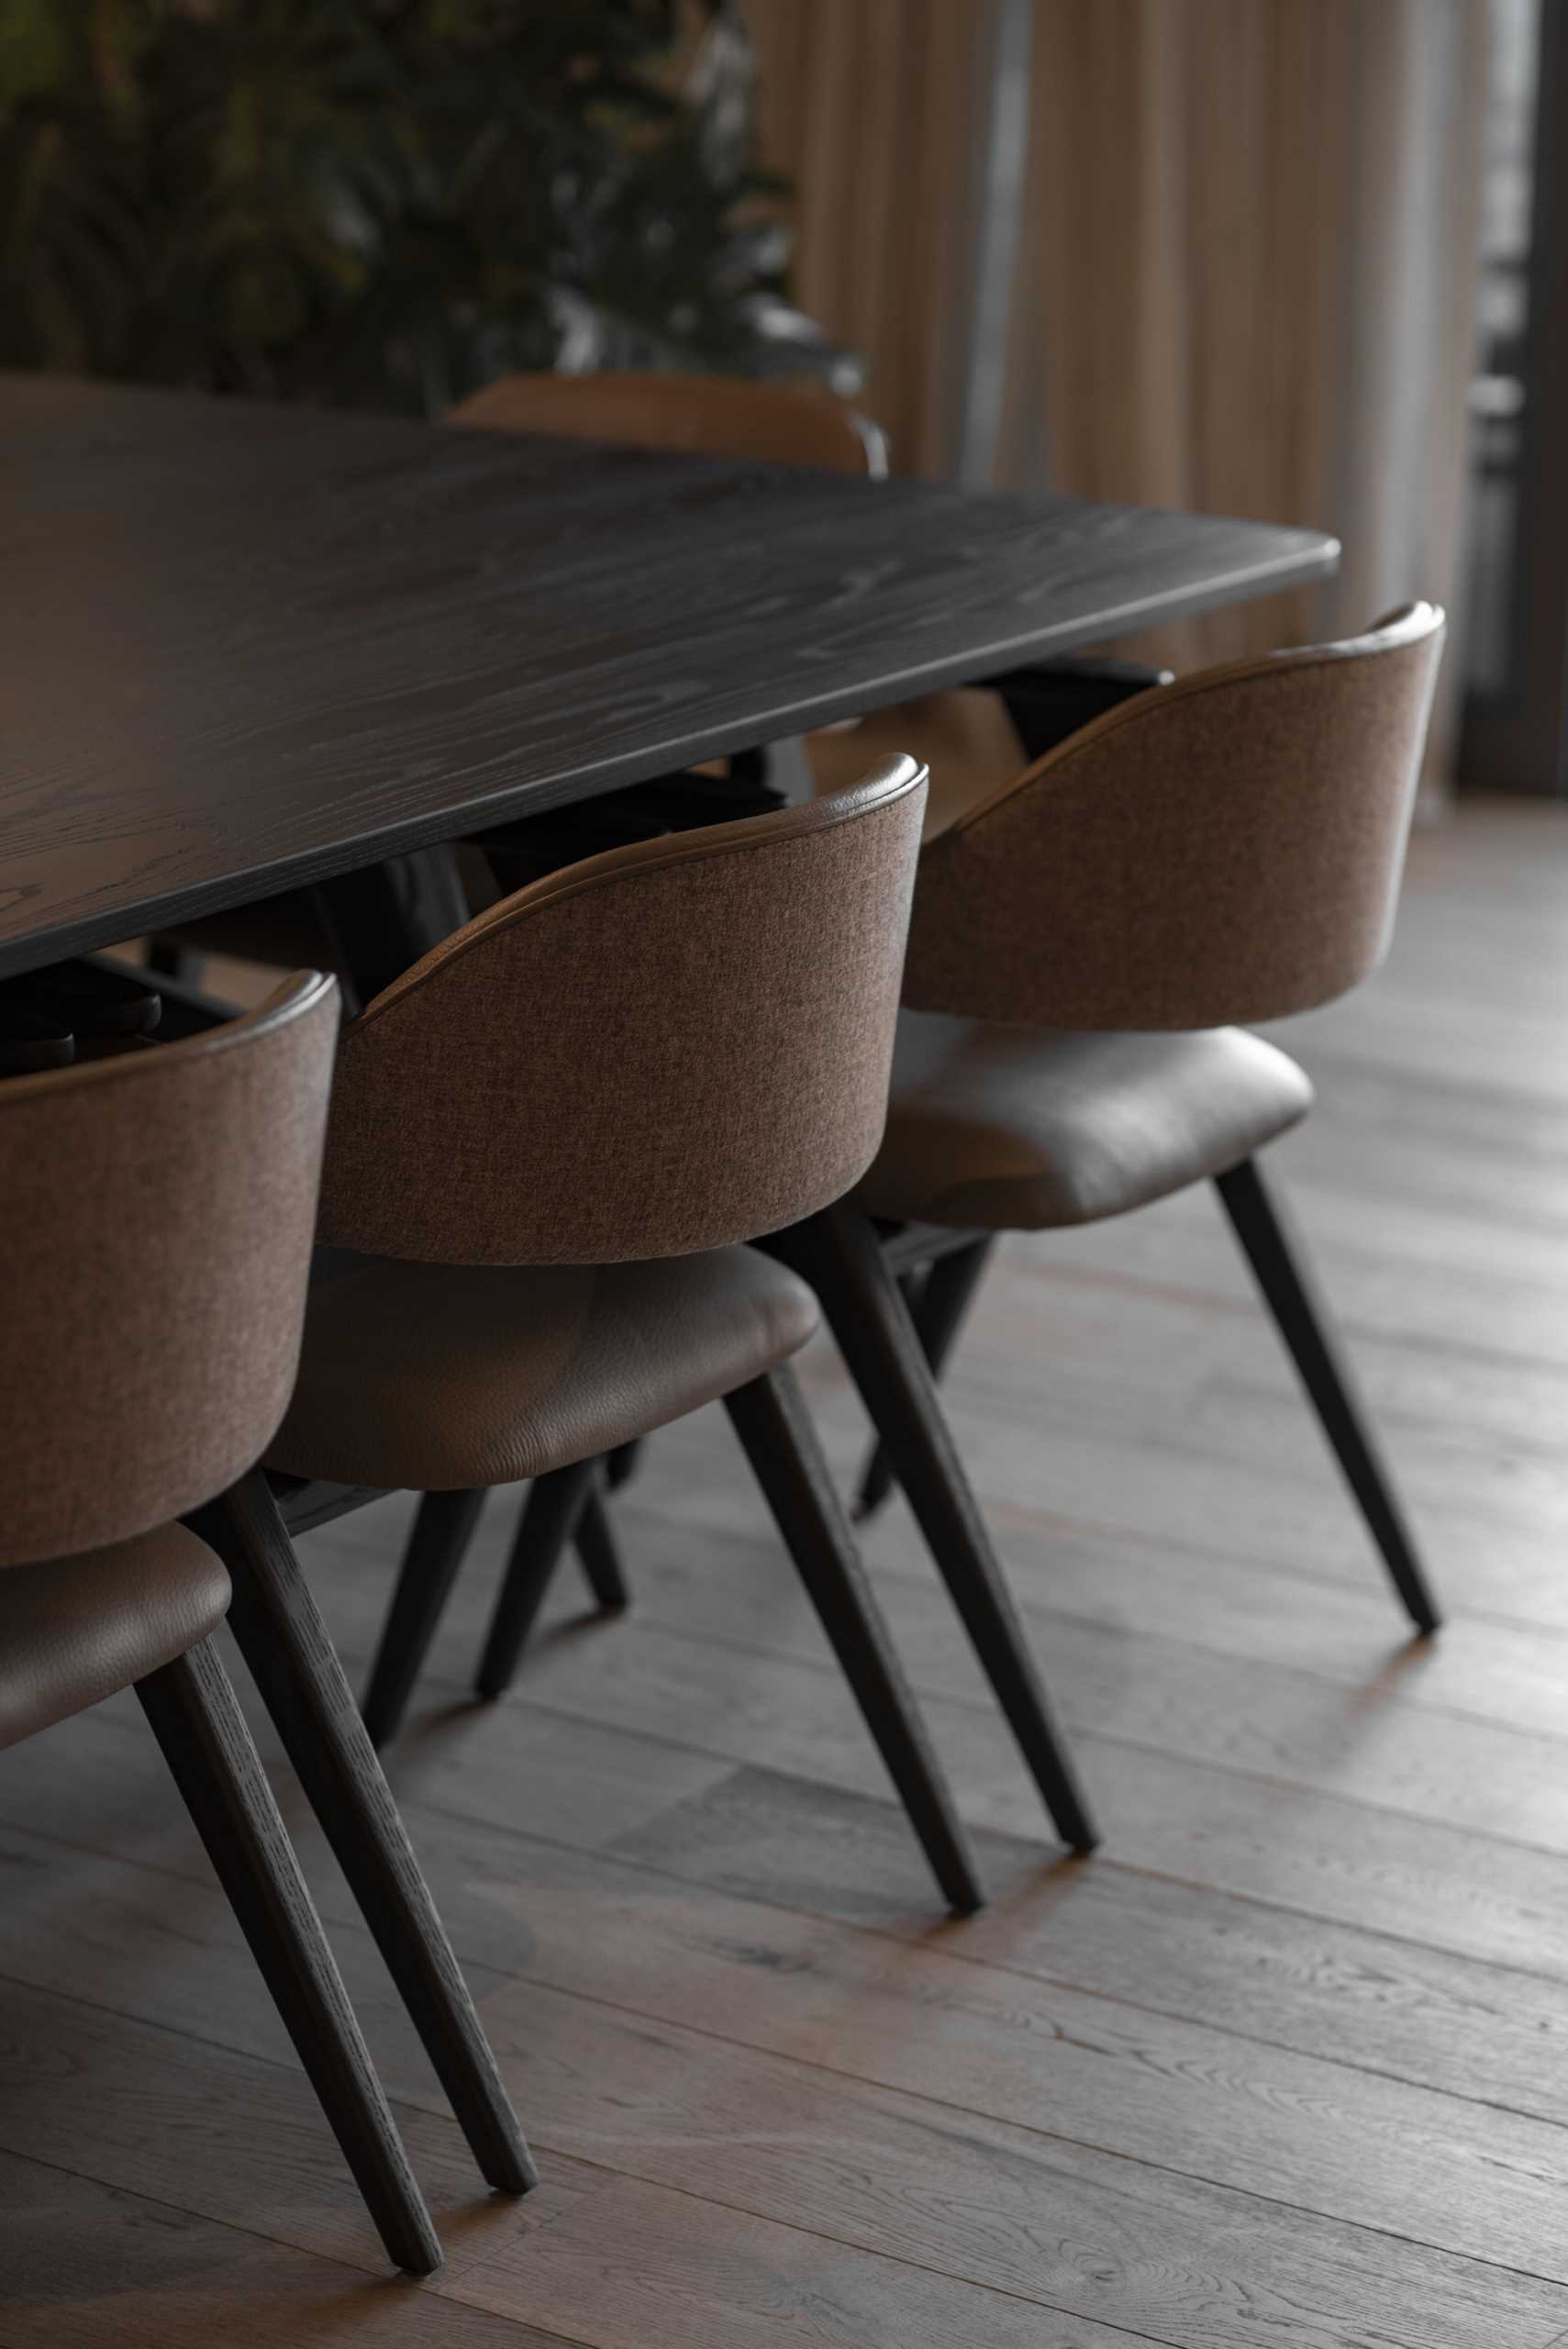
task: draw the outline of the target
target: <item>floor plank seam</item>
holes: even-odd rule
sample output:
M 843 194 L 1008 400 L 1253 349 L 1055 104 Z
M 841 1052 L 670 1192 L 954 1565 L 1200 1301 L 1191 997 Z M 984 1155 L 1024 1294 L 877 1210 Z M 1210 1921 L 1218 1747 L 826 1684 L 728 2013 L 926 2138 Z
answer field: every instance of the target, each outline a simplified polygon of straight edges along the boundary
M 1333 1675 L 1300 1662 L 1264 1659 L 1167 1631 L 1119 1627 L 1092 1614 L 1017 1597 L 1020 1611 L 1030 1625 L 1041 1625 L 1040 1649 L 1050 1653 L 1046 1627 L 1062 1623 L 1132 1648 L 1177 1653 L 1225 1664 L 1267 1671 L 1268 1675 L 1351 1696 L 1365 1696 L 1369 1684 Z M 1564 1650 L 1565 1726 L 1562 1731 L 1472 1709 L 1400 1688 L 1376 1691 L 1391 1717 L 1404 1710 L 1421 1720 L 1459 1721 L 1498 1733 L 1568 1749 L 1568 1626 L 1553 1628 L 1484 1618 L 1473 1613 L 1448 1615 L 1439 1639 L 1473 1624 L 1549 1637 Z M 712 1629 L 697 1630 L 677 1613 L 661 1613 L 656 1583 L 651 1579 L 637 1593 L 637 1615 L 671 1634 L 798 1664 L 815 1662 L 804 1653 Z M 869 1563 L 873 1583 L 890 1582 L 911 1590 L 929 1588 L 928 1578 L 915 1566 L 876 1559 Z M 1395 1631 L 1379 1672 L 1407 1658 L 1418 1663 L 1428 1643 Z M 911 1682 L 919 1697 L 973 1705 L 975 1699 L 910 1673 Z M 1081 1729 L 1077 1733 L 1117 1738 L 1119 1733 Z
M 1104 2001 L 1107 2006 L 1196 2029 L 1212 2030 L 1246 2045 L 1334 2065 L 1340 2069 L 1522 2120 L 1554 2125 L 1550 2117 L 1529 2108 L 1432 2083 L 1389 2067 L 1368 2065 L 1341 2054 L 1327 2056 L 1310 2044 L 1209 2021 L 1204 2016 L 1158 2005 L 1065 1975 L 1025 1968 L 1003 1956 L 965 1948 L 958 1938 L 962 1926 L 933 1954 L 944 1960 L 1028 1986 Z M 745 1906 L 800 1921 L 819 1924 L 837 1933 L 871 1939 L 917 1964 L 922 1945 L 870 1920 L 847 1921 L 828 1909 L 796 1907 L 758 1892 L 735 1895 L 663 1865 L 627 1858 L 599 1846 L 592 1852 L 595 1863 L 638 1876 L 651 1876 L 685 1890 L 717 1891 Z M 1357 1925 L 1340 1928 L 1366 1943 L 1444 1958 L 1483 1975 L 1537 1983 L 1547 1988 L 1568 1990 L 1568 1973 L 1553 1976 L 1496 1959 L 1483 1959 L 1378 1928 Z M 516 1830 L 422 1799 L 409 1809 L 416 1821 L 422 1814 L 564 1853 L 579 1854 L 582 1847 L 547 1836 L 538 1829 Z M 591 2002 L 617 2006 L 622 2003 L 504 1966 L 453 1945 L 464 1971 L 569 1993 Z M 20 1830 L 34 1840 L 191 1886 L 204 1881 L 199 1873 L 188 1874 L 143 1859 L 128 1860 L 115 1851 L 65 1843 L 37 1830 Z M 1173 1887 L 1198 1897 L 1215 1897 L 1217 1888 L 1200 1881 L 1100 1856 L 1091 1863 L 1096 1870 Z M 1332 1928 L 1339 1921 L 1284 1903 L 1268 1902 L 1257 1896 L 1223 1892 L 1218 1896 L 1240 1908 Z M 335 1909 L 323 1912 L 334 1931 L 361 1932 L 358 1917 Z M 878 2080 L 873 2074 L 843 2074 L 901 2094 L 895 2083 Z M 1055 1866 L 1076 1871 L 1090 1864 L 1064 1856 Z M 122 2008 L 102 2005 L 99 2009 L 132 2021 L 138 2019 Z M 25 1977 L 0 1971 L 0 1978 L 30 1989 Z M 625 2009 L 655 2022 L 664 2020 L 641 2009 Z M 193 1948 L 213 1945 L 182 1935 Z M 232 2042 L 202 2042 L 232 2048 Z
M 1212 1544 L 1200 1545 L 1172 1536 L 1159 1540 L 1102 1520 L 1043 1510 L 992 1491 L 976 1488 L 995 1531 L 1017 1527 L 1024 1538 L 1045 1542 L 1085 1542 L 1145 1553 L 1153 1571 L 1168 1553 L 1196 1564 L 1213 1560 L 1302 1590 L 1380 1607 L 1388 1617 L 1389 1661 L 1420 1646 L 1414 1634 L 1404 1632 L 1381 1584 L 1378 1561 L 1369 1554 L 1364 1572 L 1329 1573 Z M 1564 1650 L 1565 1687 L 1568 1684 L 1568 1620 L 1558 1621 L 1447 1599 L 1439 1642 L 1470 1626 L 1547 1642 Z M 339 1568 L 392 1574 L 395 1562 L 383 1548 L 348 1534 L 348 1519 L 308 1536 Z M 617 1522 L 625 1530 L 645 1518 L 672 1536 L 682 1529 L 669 1504 L 639 1495 L 617 1499 Z M 885 1558 L 873 1538 L 866 1560 L 875 1581 L 887 1577 L 909 1588 L 930 1588 L 929 1568 Z M 776 1562 L 784 1556 L 761 1528 L 743 1530 L 725 1526 L 707 1532 Z M 1100 1632 L 1109 1629 L 1104 1619 L 1025 1598 L 1018 1603 L 1031 1616 L 1053 1616 Z M 1129 1637 L 1157 1641 L 1231 1662 L 1236 1651 L 1135 1629 Z M 1444 1708 L 1455 1717 L 1499 1726 L 1496 1717 Z M 1308 1666 L 1293 1663 L 1265 1666 L 1323 1679 Z M 1020 1574 L 1017 1560 L 1003 1560 L 1015 1586 Z M 1530 1528 L 1544 1540 L 1555 1537 L 1555 1528 Z M 1557 1733 L 1541 1728 L 1529 1733 L 1556 1740 Z M 496 1559 L 493 1579 L 498 1580 L 502 1563 Z M 636 1611 L 647 1612 L 639 1592 Z M 581 1620 L 591 1620 L 585 1603 Z M 1262 1661 L 1247 1654 L 1248 1664 Z
M 1175 1761 L 1248 1786 L 1262 1787 L 1397 1823 L 1442 1826 L 1496 1850 L 1518 1852 L 1553 1861 L 1568 1861 L 1568 1852 L 1524 1839 L 1453 1826 L 1451 1822 L 1279 1775 L 1203 1757 L 1195 1758 L 1149 1740 L 1075 1723 L 1064 1705 L 1068 1731 L 1078 1751 L 1106 1747 L 1162 1761 Z M 637 1731 L 660 1748 L 742 1767 L 744 1763 L 718 1749 L 652 1731 Z M 913 1679 L 917 1692 L 927 1703 L 940 1702 L 983 1717 L 993 1710 L 991 1700 L 984 1694 L 970 1696 L 929 1687 Z M 597 1715 L 550 1704 L 519 1680 L 517 1694 L 537 1712 L 557 1720 L 598 1725 Z M 726 1653 L 769 1656 L 769 1652 L 728 1636 L 682 1626 L 681 1636 Z M 451 1710 L 466 1710 L 476 1702 L 465 1684 L 456 1683 L 433 1667 L 424 1675 L 424 1687 L 462 1693 L 465 1702 Z M 831 1659 L 791 1655 L 789 1662 L 823 1678 L 838 1677 Z M 881 1802 L 883 1798 L 845 1787 L 837 1779 L 798 1776 L 801 1783 Z M 1062 1848 L 1051 1841 L 1041 1847 L 1061 1855 Z
M 1462 1361 L 1500 1372 L 1522 1368 L 1536 1375 L 1562 1376 L 1568 1368 L 1568 1361 L 1525 1348 L 1497 1346 L 1448 1336 L 1436 1350 L 1430 1333 L 1389 1329 L 1358 1320 L 1340 1301 L 1348 1283 L 1343 1266 L 1331 1285 L 1336 1325 L 1351 1353 L 1362 1345 L 1409 1353 L 1429 1360 L 1435 1350 Z M 1252 1298 L 1156 1280 L 1147 1275 L 1054 1264 L 1046 1267 L 1019 1261 L 1011 1267 L 1018 1277 L 1044 1286 L 1057 1285 L 1079 1291 L 1100 1291 L 1154 1298 L 1167 1304 L 1263 1325 L 1261 1308 Z M 1329 1253 L 1319 1245 L 1313 1252 L 1316 1258 Z
M 1221 1884 L 1117 1858 L 1113 1852 L 1101 1850 L 1089 1864 L 1097 1869 L 1114 1869 L 1126 1876 L 1168 1885 L 1200 1897 L 1208 1895 L 1278 1916 L 1298 1919 L 1318 1926 L 1345 1931 L 1395 1946 L 1430 1954 L 1457 1964 L 1478 1966 L 1512 1977 L 1562 1988 L 1568 1980 L 1568 1933 L 1565 1937 L 1565 1971 L 1560 1975 L 1500 1957 L 1481 1957 L 1460 1946 L 1402 1934 L 1385 1925 L 1371 1926 L 1347 1920 L 1330 1911 L 1308 1909 L 1293 1901 L 1268 1898 L 1255 1891 L 1240 1892 Z M 406 1808 L 434 1819 L 448 1820 L 458 1825 L 499 1833 L 514 1832 L 562 1851 L 575 1853 L 590 1848 L 605 1858 L 617 1856 L 604 1846 L 584 1846 L 549 1834 L 539 1826 L 512 1830 L 498 1822 L 487 1812 L 462 1809 L 450 1801 L 421 1791 Z M 771 1768 L 770 1774 L 798 1785 L 868 1804 L 891 1816 L 897 1808 L 892 1798 L 841 1787 L 832 1781 L 802 1778 L 794 1774 Z M 1450 1832 L 1483 1848 L 1523 1851 L 1551 1861 L 1568 1861 L 1568 1854 L 1482 1834 L 1478 1830 L 1454 1828 L 1442 1821 Z M 684 1742 L 640 1730 L 634 1734 L 655 1747 L 704 1759 L 713 1758 L 706 1749 L 690 1747 Z M 61 1849 L 80 1852 L 84 1856 L 114 1859 L 124 1855 L 113 1847 L 50 1836 Z M 1042 1865 L 1050 1868 L 1083 1866 L 1055 1845 L 1044 1845 Z M 576 1725 L 604 1726 L 590 1717 L 555 1711 L 533 1699 L 533 1709 Z M 723 1889 L 698 1876 L 685 1876 L 663 1867 L 648 1871 L 668 1876 L 671 1881 L 709 1889 Z M 812 1917 L 825 1922 L 839 1922 L 828 1910 L 789 1909 L 785 1904 L 762 1902 L 765 1906 L 778 1906 L 784 1913 Z M 1008 1830 L 981 1827 L 979 1831 L 1027 1846 L 1028 1840 Z M 1313 1794 L 1318 1800 L 1346 1799 L 1317 1796 L 1316 1790 L 1286 1783 L 1283 1791 Z M 115 1720 L 112 1726 L 131 1734 L 139 1734 L 139 1723 Z M 1379 1810 L 1377 1815 L 1400 1822 L 1409 1822 L 1411 1814 Z M 195 1880 L 173 1869 L 158 1869 L 178 1882 Z M 750 1765 L 721 1755 L 737 1773 Z M 11 1822 L 20 1832 L 31 1831 L 25 1819 Z M 272 1771 L 275 1784 L 281 1776 L 293 1787 L 285 1773 Z M 298 1820 L 308 1816 L 301 1799 Z M 1369 1805 L 1347 1803 L 1346 1807 L 1373 1809 Z M 138 1861 L 138 1865 L 155 1867 L 157 1863 Z M 1279 1781 L 1255 1781 L 1278 1787 Z M 1230 1773 L 1240 1779 L 1251 1774 Z M 627 1865 L 648 1865 L 634 1860 Z M 1170 1758 L 1157 1750 L 1156 1758 Z
M 1363 2233 L 1433 2250 L 1478 2268 L 1494 2268 L 1561 2288 L 1563 2279 L 1504 2260 L 1489 2260 L 1424 2236 L 1413 2235 L 1362 2219 L 1353 2219 L 1255 2188 L 1240 2188 L 1223 2177 L 1062 2131 L 964 2104 L 926 2089 L 917 2089 L 792 2051 L 786 2055 L 710 2027 L 673 2021 L 603 1995 L 551 1982 L 528 1974 L 509 1974 L 489 1963 L 481 1970 L 525 1987 L 535 1987 L 581 2006 L 597 2009 L 667 2032 L 716 2045 L 732 2047 L 772 2063 L 829 2078 L 840 2078 L 896 2099 L 899 2103 L 952 2113 L 970 2120 L 988 2122 L 1043 2143 L 1070 2146 L 1115 2162 L 1126 2162 L 1151 2174 L 1177 2176 L 1224 2196 L 1256 2200 L 1334 2227 L 1349 2227 Z M 106 2002 L 59 1990 L 46 1989 L 5 1972 L 0 1978 L 32 1996 L 127 2023 L 136 2030 L 219 2050 L 248 2064 L 257 2064 L 284 2076 L 303 2079 L 305 2075 L 295 2062 L 258 2052 L 252 2047 L 167 2024 Z M 541 2129 L 536 2122 L 529 2129 L 536 2154 L 552 2154 L 565 2161 L 590 2165 L 700 2201 L 711 2201 L 758 2219 L 770 2219 L 770 2213 L 684 2187 L 673 2187 L 655 2174 L 578 2152 L 570 2146 L 553 2143 L 547 2125 Z M 1456 2090 L 1432 2088 L 1425 2083 L 1404 2081 L 1396 2075 L 1367 2072 L 1365 2067 L 1333 2057 L 1315 2054 L 1307 2059 L 1326 2068 L 1386 2079 L 1455 2104 L 1485 2104 L 1485 2100 L 1467 2098 Z M 1035 1976 L 1019 1976 L 1002 1965 L 992 1969 L 1043 1987 L 1053 1987 L 1092 1996 L 1110 2007 L 1122 2007 L 1132 2012 L 1160 2014 L 1141 2004 Z M 416 2112 L 455 2127 L 447 2104 L 401 2089 L 393 2099 L 395 2111 Z M 1202 2024 L 1195 2026 L 1241 2043 L 1272 2047 L 1282 2053 L 1296 2053 L 1279 2043 L 1259 2040 L 1254 2035 Z M 1537 2114 L 1520 2113 L 1507 2105 L 1486 2107 L 1547 2128 L 1552 2125 Z M 823 2235 L 823 2240 L 842 2241 L 847 2248 L 870 2249 L 851 2238 Z M 943 1950 L 943 1954 L 980 1966 L 990 1962 L 964 1958 L 962 1952 Z M 873 2254 L 918 2267 L 926 2264 L 902 2260 L 901 2255 L 878 2252 Z M 7 2147 L 8 2151 L 28 2160 L 37 2158 L 25 2147 Z M 820 2234 L 823 2231 L 776 2220 L 794 2225 L 804 2234 Z M 929 2272 L 951 2274 L 954 2271 L 931 2267 Z M 96 2179 L 96 2183 L 113 2185 L 113 2180 Z M 476 1962 L 462 1957 L 465 1967 Z M 363 1933 L 363 1927 L 348 1928 Z
M 1157 2176 L 1175 2177 L 1228 2199 L 1262 2204 L 1312 2223 L 1433 2254 L 1481 2274 L 1497 2273 L 1559 2291 L 1568 2290 L 1564 2277 L 1496 2259 L 1485 2258 L 1422 2235 L 1414 2235 L 1362 2219 L 1352 2219 L 1254 2188 L 1241 2188 L 1198 2171 L 1028 2123 L 1008 2121 L 1005 2125 L 1046 2143 L 1065 2146 Z M 577 2165 L 601 2168 L 617 2176 L 628 2176 L 651 2188 L 790 2229 L 795 2232 L 921 2273 L 940 2276 L 1037 2307 L 1048 2307 L 1071 2317 L 1080 2312 L 1070 2307 L 960 2274 L 957 2270 L 916 2261 L 847 2236 L 807 2226 L 741 2202 L 671 2185 L 654 2172 L 627 2168 L 550 2143 L 547 2135 L 535 2134 L 531 2141 L 538 2151 Z M 909 2091 L 895 2092 L 914 2102 L 928 2102 L 973 2121 L 993 2118 L 966 2108 Z

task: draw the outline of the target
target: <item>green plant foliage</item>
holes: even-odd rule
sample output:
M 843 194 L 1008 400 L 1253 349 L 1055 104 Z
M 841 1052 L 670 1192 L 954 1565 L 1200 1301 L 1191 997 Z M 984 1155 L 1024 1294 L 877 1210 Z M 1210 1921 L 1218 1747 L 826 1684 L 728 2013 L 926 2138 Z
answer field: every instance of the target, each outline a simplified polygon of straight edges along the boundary
M 784 236 L 759 201 L 780 189 L 751 164 L 749 44 L 725 0 L 701 0 L 706 29 L 684 86 L 670 76 L 684 18 L 680 0 L 0 0 L 0 363 L 434 413 L 495 374 L 517 367 L 665 365 L 750 371 L 815 365 L 844 381 L 844 367 L 782 303 Z

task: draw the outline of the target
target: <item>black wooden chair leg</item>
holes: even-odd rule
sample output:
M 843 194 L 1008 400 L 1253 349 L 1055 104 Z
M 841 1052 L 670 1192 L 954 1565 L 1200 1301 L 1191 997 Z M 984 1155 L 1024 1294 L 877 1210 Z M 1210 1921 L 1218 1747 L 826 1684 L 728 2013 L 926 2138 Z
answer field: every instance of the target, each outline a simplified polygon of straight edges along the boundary
M 630 1480 L 638 1467 L 644 1440 L 638 1439 L 617 1447 L 606 1455 L 606 1483 L 609 1490 L 616 1490 Z
M 596 1478 L 582 1501 L 573 1538 L 595 1599 L 604 1613 L 624 1612 L 631 1601 L 620 1553 L 603 1494 L 601 1478 Z
M 487 1497 L 484 1490 L 431 1492 L 423 1496 L 406 1544 L 394 1598 L 382 1631 L 361 1711 L 372 1742 L 379 1748 L 395 1735 Z
M 205 1642 L 138 1684 L 136 1692 L 391 2258 L 401 2268 L 425 2276 L 441 2266 L 441 2247 L 231 1687 L 212 1642 Z
M 598 1461 L 591 1457 L 534 1479 L 519 1522 L 476 1675 L 477 1693 L 491 1700 L 504 1694 L 515 1676 L 521 1653 L 550 1582 L 577 1528 L 585 1501 L 595 1495 Z
M 172 939 L 155 936 L 148 944 L 145 966 L 152 974 L 195 987 L 199 985 L 206 958 L 198 952 L 184 948 Z
M 728 1396 L 727 1408 L 938 1881 L 952 1909 L 970 1914 L 984 1904 L 984 1894 L 967 1837 L 868 1584 L 851 1531 L 791 1370 L 783 1366 Z
M 853 1523 L 865 1523 L 875 1514 L 891 1494 L 895 1482 L 884 1447 L 874 1437 L 868 1450 L 851 1512 Z M 895 1275 L 896 1284 L 917 1333 L 925 1343 L 921 1324 L 921 1302 L 931 1267 L 908 1268 Z M 926 1356 L 930 1360 L 929 1347 Z
M 1421 1633 L 1434 1632 L 1442 1621 L 1387 1470 L 1380 1457 L 1369 1419 L 1346 1365 L 1337 1353 L 1326 1308 L 1313 1295 L 1301 1258 L 1292 1248 L 1278 1210 L 1255 1161 L 1248 1160 L 1216 1179 L 1216 1188 L 1308 1397 L 1407 1613 Z
M 899 1281 L 934 1379 L 940 1378 L 994 1250 L 995 1236 L 988 1234 L 937 1258 L 917 1286 L 906 1276 Z M 878 1442 L 869 1453 L 853 1513 L 861 1522 L 870 1519 L 889 1495 L 895 1481 L 885 1448 Z
M 467 1988 L 354 1699 L 263 1473 L 258 1469 L 190 1520 L 228 1564 L 234 1588 L 229 1619 L 243 1655 L 422 2040 L 486 2181 L 505 2192 L 527 2192 L 538 2176 Z
M 919 1339 L 868 1219 L 850 1202 L 842 1201 L 764 1243 L 815 1286 L 836 1339 L 988 1677 L 1059 1831 L 1073 1851 L 1088 1852 L 1098 1841 L 1072 1765 L 1054 1728 L 1046 1693 L 941 1408 Z

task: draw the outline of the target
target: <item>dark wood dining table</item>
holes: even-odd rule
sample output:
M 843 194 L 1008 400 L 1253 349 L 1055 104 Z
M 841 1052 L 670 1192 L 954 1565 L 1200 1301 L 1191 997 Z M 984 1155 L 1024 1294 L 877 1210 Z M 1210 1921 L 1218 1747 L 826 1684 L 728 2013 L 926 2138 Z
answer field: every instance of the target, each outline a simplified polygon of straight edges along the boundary
M 1328 573 L 1339 549 L 1318 531 L 1042 495 L 1015 495 L 435 427 L 416 421 L 16 374 L 0 377 L 0 554 L 6 585 L 0 648 L 0 975 L 417 851 L 420 848 L 913 696 Z

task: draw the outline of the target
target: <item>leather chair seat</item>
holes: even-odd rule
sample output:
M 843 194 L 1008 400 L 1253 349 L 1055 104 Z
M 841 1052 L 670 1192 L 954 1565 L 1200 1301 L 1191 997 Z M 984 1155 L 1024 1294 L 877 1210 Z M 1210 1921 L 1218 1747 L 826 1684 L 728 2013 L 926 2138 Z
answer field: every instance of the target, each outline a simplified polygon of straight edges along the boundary
M 930 769 L 922 838 L 929 842 L 974 806 L 1016 779 L 1028 763 L 1023 742 L 999 694 L 982 688 L 948 689 L 870 713 L 848 727 L 813 730 L 805 738 L 813 786 L 818 796 L 851 786 L 879 759 L 907 753 Z
M 857 1197 L 878 1218 L 988 1230 L 1042 1230 L 1086 1223 L 1141 1207 L 1239 1163 L 1305 1116 L 1314 1097 L 1308 1079 L 1288 1056 L 1246 1030 L 1231 1028 L 1169 1034 L 1073 1033 L 998 1027 L 941 1014 L 900 1014 L 888 1124 L 883 1146 Z
M 186 1529 L 172 1523 L 132 1540 L 71 1557 L 0 1571 L 0 1750 L 117 1693 L 186 1652 L 216 1629 L 227 1612 L 231 1594 L 228 1574 L 218 1556 Z
M 336 959 L 336 946 L 321 921 L 307 890 L 284 892 L 240 907 L 182 922 L 164 934 L 193 952 L 284 969 L 332 969 Z
M 296 1475 L 388 1488 L 475 1489 L 529 1478 L 631 1441 L 743 1386 L 798 1351 L 817 1324 L 816 1298 L 799 1279 L 758 1252 L 740 1246 L 682 1258 L 597 1267 L 444 1266 L 365 1258 L 312 1288 L 295 1395 L 265 1464 Z

